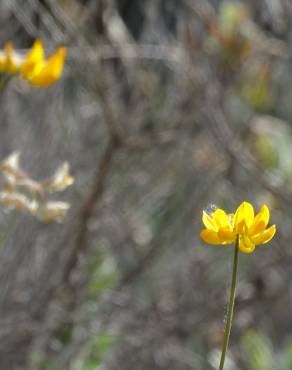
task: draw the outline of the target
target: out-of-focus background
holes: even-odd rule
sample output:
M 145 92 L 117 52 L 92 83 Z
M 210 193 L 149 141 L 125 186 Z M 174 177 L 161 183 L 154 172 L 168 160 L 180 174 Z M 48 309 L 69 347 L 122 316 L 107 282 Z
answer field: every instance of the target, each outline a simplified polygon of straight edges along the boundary
M 231 271 L 232 247 L 206 245 L 199 239 L 202 209 L 216 205 L 231 212 L 245 199 L 257 207 L 264 203 L 271 208 L 271 222 L 277 224 L 278 231 L 273 241 L 250 255 L 241 254 L 234 322 L 225 370 L 290 370 L 292 366 L 292 115 L 292 3 L 288 0 L 265 0 L 234 2 L 206 0 L 0 0 L 0 33 L 1 47 L 10 39 L 19 52 L 25 52 L 37 37 L 44 42 L 48 54 L 63 44 L 69 49 L 61 81 L 46 89 L 35 88 L 19 78 L 13 79 L 0 98 L 0 160 L 15 151 L 21 152 L 21 167 L 37 180 L 49 177 L 62 162 L 69 161 L 75 184 L 60 195 L 60 200 L 70 203 L 71 208 L 63 223 L 45 224 L 22 212 L 0 209 L 0 370 L 208 370 L 216 369 L 221 349 Z

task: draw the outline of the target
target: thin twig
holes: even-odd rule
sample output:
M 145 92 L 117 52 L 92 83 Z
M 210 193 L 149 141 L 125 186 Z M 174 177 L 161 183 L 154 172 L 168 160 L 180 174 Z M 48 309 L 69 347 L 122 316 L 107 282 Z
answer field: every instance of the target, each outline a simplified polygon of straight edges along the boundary
M 83 204 L 81 211 L 79 232 L 77 236 L 74 248 L 66 265 L 64 269 L 63 281 L 69 282 L 71 272 L 73 271 L 76 266 L 78 262 L 78 257 L 80 253 L 85 251 L 87 246 L 87 229 L 88 223 L 93 213 L 97 203 L 101 198 L 104 188 L 107 177 L 109 173 L 113 157 L 118 144 L 115 137 L 113 135 L 109 140 L 107 145 L 101 158 L 94 178 L 92 187 Z

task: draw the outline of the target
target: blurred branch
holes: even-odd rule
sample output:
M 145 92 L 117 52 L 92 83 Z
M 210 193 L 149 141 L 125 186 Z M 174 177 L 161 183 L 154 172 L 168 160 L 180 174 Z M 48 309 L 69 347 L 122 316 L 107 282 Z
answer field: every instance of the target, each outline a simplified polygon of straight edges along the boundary
M 74 269 L 78 262 L 78 257 L 80 253 L 85 251 L 87 246 L 87 237 L 88 223 L 93 213 L 97 203 L 100 199 L 103 193 L 104 188 L 106 180 L 110 170 L 110 168 L 115 151 L 118 147 L 118 143 L 115 137 L 111 137 L 108 142 L 108 143 L 100 160 L 98 166 L 89 194 L 85 198 L 81 211 L 80 220 L 80 225 L 79 230 L 77 234 L 75 246 L 64 269 L 63 281 L 67 282 L 69 281 L 71 272 Z
M 44 5 L 40 1 L 34 0 L 26 0 L 26 6 L 22 8 L 22 3 L 18 0 L 12 0 L 10 3 L 10 7 L 12 10 L 14 15 L 19 21 L 22 25 L 28 34 L 33 38 L 40 37 L 40 31 L 35 21 L 35 17 L 36 15 L 40 17 L 42 21 L 42 26 L 47 33 L 47 37 L 57 43 L 63 42 L 64 37 L 64 33 L 60 29 L 58 25 L 55 20 Z
M 69 58 L 76 60 L 83 61 L 85 60 L 90 63 L 96 63 L 97 59 L 110 59 L 121 58 L 121 57 L 129 59 L 144 59 L 161 60 L 184 64 L 186 63 L 186 54 L 184 48 L 179 46 L 167 45 L 143 44 L 138 44 L 127 43 L 123 45 L 123 52 L 122 54 L 120 46 L 112 45 L 99 45 L 98 48 L 90 46 L 85 47 L 71 48 L 69 50 Z

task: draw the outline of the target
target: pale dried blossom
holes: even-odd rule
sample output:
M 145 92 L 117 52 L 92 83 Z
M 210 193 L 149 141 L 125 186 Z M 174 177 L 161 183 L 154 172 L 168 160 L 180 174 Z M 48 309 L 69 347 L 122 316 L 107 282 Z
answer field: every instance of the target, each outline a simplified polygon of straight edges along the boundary
M 70 204 L 65 202 L 57 201 L 50 201 L 39 205 L 35 211 L 33 213 L 39 220 L 46 223 L 57 222 L 62 222 L 64 219 L 70 207 Z
M 66 162 L 58 168 L 54 175 L 50 178 L 42 181 L 37 181 L 30 178 L 19 166 L 19 162 L 20 152 L 14 152 L 5 159 L 0 162 L 0 171 L 3 175 L 4 179 L 3 185 L 3 189 L 0 193 L 0 205 L 10 209 L 24 210 L 37 218 L 41 221 L 46 223 L 63 221 L 70 207 L 69 203 L 58 201 L 52 201 L 48 199 L 49 193 L 60 192 L 64 190 L 74 183 L 74 178 L 69 173 L 69 164 Z
M 35 212 L 35 211 L 38 207 L 38 203 L 34 200 L 30 200 L 29 198 L 22 194 L 18 193 L 7 192 L 3 191 L 4 192 L 0 192 L 0 204 L 5 207 L 11 209 L 25 210 L 31 213 Z
M 52 192 L 58 192 L 63 191 L 73 184 L 74 182 L 74 178 L 70 175 L 69 170 L 69 166 L 68 162 L 65 162 L 59 167 L 53 177 L 43 182 L 43 185 L 47 191 Z
M 6 184 L 10 187 L 14 187 L 17 179 L 19 180 L 20 176 L 19 171 L 19 161 L 20 153 L 18 152 L 14 152 L 1 162 L 0 167 L 1 170 L 4 176 Z
M 7 158 L 2 161 L 2 164 L 6 165 L 9 168 L 17 170 L 19 169 L 19 162 L 20 152 L 14 152 L 7 157 Z

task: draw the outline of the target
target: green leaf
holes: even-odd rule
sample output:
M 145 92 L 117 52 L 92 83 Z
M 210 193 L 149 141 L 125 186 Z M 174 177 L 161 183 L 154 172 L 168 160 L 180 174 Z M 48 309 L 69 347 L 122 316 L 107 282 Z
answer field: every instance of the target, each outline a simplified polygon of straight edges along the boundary
M 273 362 L 273 357 L 271 345 L 267 338 L 253 330 L 249 330 L 243 335 L 241 344 L 245 355 L 249 370 L 268 370 Z

